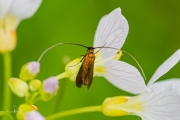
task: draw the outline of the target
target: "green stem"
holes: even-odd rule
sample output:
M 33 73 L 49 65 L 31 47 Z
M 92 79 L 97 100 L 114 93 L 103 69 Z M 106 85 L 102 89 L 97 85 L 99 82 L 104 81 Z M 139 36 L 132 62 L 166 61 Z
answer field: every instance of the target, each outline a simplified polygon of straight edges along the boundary
M 9 113 L 4 111 L 0 111 L 0 116 L 5 116 L 9 119 L 7 120 L 14 120 L 12 116 L 11 117 L 11 113 L 10 115 Z
M 55 77 L 59 80 L 63 78 L 67 78 L 69 74 L 68 72 L 64 72 L 60 74 Z
M 30 104 L 34 104 L 34 100 L 39 94 L 39 92 L 35 92 L 32 96 L 31 101 L 30 99 Z
M 34 104 L 39 101 L 42 100 L 41 97 L 39 97 L 35 98 L 34 101 L 33 99 L 31 104 Z
M 46 120 L 50 120 L 55 119 L 62 117 L 71 115 L 76 114 L 84 113 L 89 112 L 98 112 L 96 111 L 101 112 L 102 111 L 101 106 L 102 105 L 97 105 L 99 106 L 92 106 L 80 108 L 70 110 L 62 112 L 57 113 L 46 117 Z
M 2 96 L 3 100 L 2 104 L 3 106 L 3 110 L 7 111 L 5 110 L 10 110 L 11 102 L 11 93 L 10 89 L 8 85 L 8 80 L 10 79 L 11 75 L 11 55 L 10 53 L 6 53 L 4 54 L 3 55 L 4 69 L 4 80 L 3 85 L 4 83 L 3 88 L 3 98 Z
M 59 86 L 60 86 L 60 88 L 58 92 L 56 101 L 55 102 L 54 107 L 51 108 L 53 108 L 52 111 L 53 109 L 52 113 L 56 113 L 60 108 L 64 95 L 66 89 L 67 83 L 67 79 L 63 80 L 62 80 Z M 57 107 L 57 105 L 58 105 L 58 106 Z

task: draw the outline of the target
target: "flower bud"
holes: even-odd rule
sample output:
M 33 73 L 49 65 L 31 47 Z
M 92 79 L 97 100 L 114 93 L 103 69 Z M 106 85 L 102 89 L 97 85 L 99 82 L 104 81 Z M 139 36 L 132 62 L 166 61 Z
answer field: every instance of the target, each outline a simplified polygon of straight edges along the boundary
M 10 78 L 10 79 L 8 83 L 13 93 L 20 97 L 24 97 L 28 92 L 28 87 L 27 83 L 17 78 Z
M 21 71 L 19 76 L 20 78 L 21 79 L 26 81 L 27 80 L 31 80 L 35 78 L 39 72 L 40 70 L 40 66 L 39 62 L 33 61 L 31 62 L 29 62 L 22 66 Z
M 33 110 L 33 109 L 30 105 L 26 104 L 21 104 L 18 109 L 18 111 L 16 115 L 18 120 L 25 120 L 25 117 L 27 113 Z
M 31 80 L 29 83 L 29 89 L 34 92 L 40 89 L 41 85 L 42 84 L 40 80 L 34 79 L 36 80 Z
M 58 86 L 59 82 L 55 77 L 49 77 L 51 78 L 47 78 L 47 79 L 43 81 L 43 83 L 41 91 L 41 96 L 42 100 L 47 101 L 51 99 L 52 97 L 56 95 L 59 88 L 59 84 Z
M 19 107 L 18 111 L 16 115 L 18 120 L 45 120 L 45 118 L 38 112 L 33 109 L 33 107 L 27 104 L 21 104 Z
M 77 75 L 79 70 L 82 63 L 80 62 L 82 58 L 82 57 L 78 58 L 77 58 L 72 61 L 66 65 L 65 69 L 67 73 L 68 71 L 69 75 L 69 79 L 74 82 L 75 82 L 76 78 Z
M 117 97 L 106 98 L 103 103 L 102 106 L 102 111 L 104 115 L 109 116 L 122 116 L 130 114 L 128 113 L 130 112 L 126 111 L 126 109 L 123 109 L 123 103 L 124 105 L 127 101 L 128 103 L 128 98 L 126 97 L 121 96 L 117 96 Z
M 17 40 L 15 28 L 14 30 L 13 26 L 15 21 L 13 17 L 10 17 L 6 19 L 5 18 L 0 20 L 0 53 L 3 53 L 10 52 L 15 49 Z
M 25 118 L 25 120 L 45 120 L 45 119 L 39 112 L 35 111 L 32 111 L 28 113 L 27 114 Z

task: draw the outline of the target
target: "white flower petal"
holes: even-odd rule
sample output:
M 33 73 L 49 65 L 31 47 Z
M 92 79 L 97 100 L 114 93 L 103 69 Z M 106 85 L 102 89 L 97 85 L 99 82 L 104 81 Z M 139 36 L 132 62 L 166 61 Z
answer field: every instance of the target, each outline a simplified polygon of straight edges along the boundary
M 148 83 L 148 86 L 150 86 L 159 78 L 166 73 L 175 65 L 179 62 L 180 58 L 180 49 L 178 50 L 170 57 L 162 64 L 161 64 L 155 72 L 154 75 L 153 75 Z
M 177 88 L 175 87 L 171 84 L 154 84 L 154 85 L 150 87 L 151 92 L 148 92 L 140 95 L 140 100 L 144 102 L 143 107 L 144 105 L 144 111 L 142 112 L 137 113 L 137 115 L 142 116 L 143 120 L 180 120 L 180 97 L 178 93 Z
M 148 89 L 145 84 L 144 80 L 138 70 L 134 67 L 127 63 L 120 61 L 112 60 L 110 60 L 104 63 L 106 67 L 106 72 L 103 76 L 111 83 L 115 86 L 119 88 L 134 94 L 143 93 L 148 91 Z
M 39 112 L 35 111 L 30 111 L 32 112 L 29 112 L 26 116 L 25 120 L 45 120 L 45 119 Z
M 0 19 L 4 17 L 9 9 L 10 6 L 13 0 L 0 0 Z
M 13 0 L 13 1 L 9 9 L 8 14 L 11 16 L 13 16 L 18 19 L 17 26 L 18 24 L 21 20 L 31 17 L 32 16 L 34 16 L 32 15 L 36 12 L 40 5 L 42 1 L 43 0 Z
M 176 87 L 179 93 L 180 96 L 180 78 L 170 78 L 172 79 L 168 79 L 154 83 L 154 85 L 160 85 L 158 84 L 162 85 L 166 84 L 170 84 Z
M 149 119 L 145 116 L 141 116 L 142 120 L 151 120 Z
M 103 47 L 101 46 L 111 47 L 115 48 L 120 49 L 124 43 L 128 33 L 129 28 L 127 20 L 124 17 L 121 13 L 121 9 L 119 8 L 117 8 L 109 14 L 105 16 L 100 20 L 97 30 L 95 34 L 94 47 Z M 105 58 L 111 57 L 115 55 L 118 50 L 107 48 L 103 48 L 96 54 L 99 54 L 102 59 Z

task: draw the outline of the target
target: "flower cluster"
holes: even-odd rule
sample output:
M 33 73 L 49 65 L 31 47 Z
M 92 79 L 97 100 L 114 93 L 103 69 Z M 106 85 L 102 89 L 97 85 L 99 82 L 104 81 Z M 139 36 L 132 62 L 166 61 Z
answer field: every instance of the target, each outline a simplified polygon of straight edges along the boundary
M 11 78 L 9 81 L 9 85 L 11 89 L 17 96 L 22 97 L 26 97 L 30 95 L 30 93 L 34 93 L 32 94 L 39 92 L 41 93 L 42 100 L 46 100 L 51 98 L 53 94 L 54 95 L 57 92 L 58 88 L 58 80 L 54 77 L 50 77 L 43 81 L 43 83 L 41 83 L 41 81 L 35 78 L 39 72 L 40 70 L 40 64 L 38 62 L 32 61 L 34 62 L 29 62 L 22 66 L 22 67 L 19 78 Z M 45 96 L 48 95 L 48 97 L 47 98 L 43 97 Z
M 10 78 L 9 83 L 9 85 L 11 89 L 17 96 L 22 97 L 28 96 L 30 93 L 31 92 L 29 91 L 34 92 L 38 91 L 41 87 L 41 81 L 36 79 L 35 78 L 39 72 L 40 68 L 40 64 L 37 62 L 33 62 L 35 61 L 27 63 L 26 64 L 22 66 L 19 78 Z
M 22 114 L 19 115 L 19 112 L 17 116 L 21 116 L 17 118 L 19 118 L 23 117 L 24 119 L 25 120 L 31 120 L 29 119 L 25 119 L 25 117 L 30 118 L 32 118 L 31 113 L 32 111 L 32 115 L 38 114 L 40 114 L 33 110 L 33 104 L 40 100 L 47 101 L 51 99 L 52 97 L 56 95 L 59 87 L 59 81 L 54 77 L 50 77 L 46 79 L 42 82 L 40 80 L 36 79 L 35 79 L 40 70 L 40 65 L 38 62 L 34 61 L 33 62 L 29 62 L 22 66 L 19 78 L 10 78 L 9 82 L 8 83 L 13 93 L 17 95 L 19 97 L 25 97 L 26 103 L 22 105 L 22 107 L 30 111 L 23 112 L 25 115 L 22 116 Z M 21 109 L 21 106 L 18 108 Z M 27 109 L 30 108 L 32 109 Z M 41 96 L 38 96 L 39 95 Z M 28 116 L 30 117 L 27 117 Z
M 19 110 L 23 110 L 17 113 L 17 120 L 46 120 L 37 110 L 37 107 L 33 105 L 39 100 L 48 101 L 52 99 L 58 93 L 59 87 L 59 79 L 68 78 L 77 84 L 77 80 L 82 82 L 85 85 L 89 84 L 88 89 L 90 86 L 92 81 L 93 77 L 98 76 L 104 77 L 106 79 L 114 86 L 125 91 L 135 94 L 135 96 L 118 96 L 106 98 L 98 110 L 102 112 L 105 116 L 113 116 L 136 115 L 140 116 L 144 120 L 180 120 L 180 78 L 175 78 L 160 82 L 156 82 L 160 77 L 166 73 L 180 61 L 180 49 L 178 50 L 171 56 L 159 67 L 146 85 L 142 76 L 138 69 L 127 63 L 119 60 L 122 55 L 122 51 L 120 50 L 124 43 L 128 34 L 129 26 L 125 17 L 121 13 L 121 8 L 117 8 L 101 19 L 98 26 L 95 34 L 93 47 L 88 47 L 88 52 L 82 57 L 74 59 L 66 65 L 64 72 L 56 76 L 51 76 L 44 80 L 43 81 L 36 78 L 40 70 L 40 60 L 26 63 L 22 67 L 18 78 L 11 77 L 8 81 L 8 84 L 12 92 L 19 97 L 24 97 L 26 102 L 19 106 Z M 16 47 L 16 29 L 21 20 L 32 16 L 38 8 L 42 1 L 40 0 L 0 0 L 0 53 L 5 53 L 10 52 Z M 51 116 L 46 119 L 52 118 Z M 58 115 L 54 116 L 58 118 Z

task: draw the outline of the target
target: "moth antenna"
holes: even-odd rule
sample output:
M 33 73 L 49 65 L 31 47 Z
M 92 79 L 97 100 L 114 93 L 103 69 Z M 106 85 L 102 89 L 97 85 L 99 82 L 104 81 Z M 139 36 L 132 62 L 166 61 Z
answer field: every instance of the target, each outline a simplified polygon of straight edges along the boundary
M 96 47 L 93 49 L 100 48 L 96 53 L 95 51 L 95 55 L 97 53 L 104 47 L 106 43 L 103 45 L 103 47 Z
M 40 61 L 44 55 L 46 53 L 51 49 L 59 45 L 65 44 L 63 43 L 58 43 L 48 48 L 42 53 L 41 54 L 39 58 L 38 57 L 38 62 L 40 62 Z
M 129 53 L 123 50 L 120 50 L 127 54 L 134 59 L 140 69 L 145 80 L 146 80 L 146 78 L 143 68 L 141 66 L 135 58 L 134 56 L 133 56 Z
M 58 43 L 48 48 L 42 53 L 38 59 L 38 62 L 40 62 L 42 58 L 48 51 L 57 46 L 64 44 L 68 44 L 80 46 L 87 48 L 89 47 L 79 44 L 71 43 Z
M 84 45 L 73 43 L 62 43 L 64 44 L 68 44 L 80 46 L 84 47 L 88 49 L 90 47 L 88 47 Z
M 104 48 L 108 48 L 112 49 L 119 50 L 118 48 L 109 47 L 105 47 L 101 46 L 103 47 L 94 47 L 94 49 L 98 48 L 102 48 L 100 49 Z

